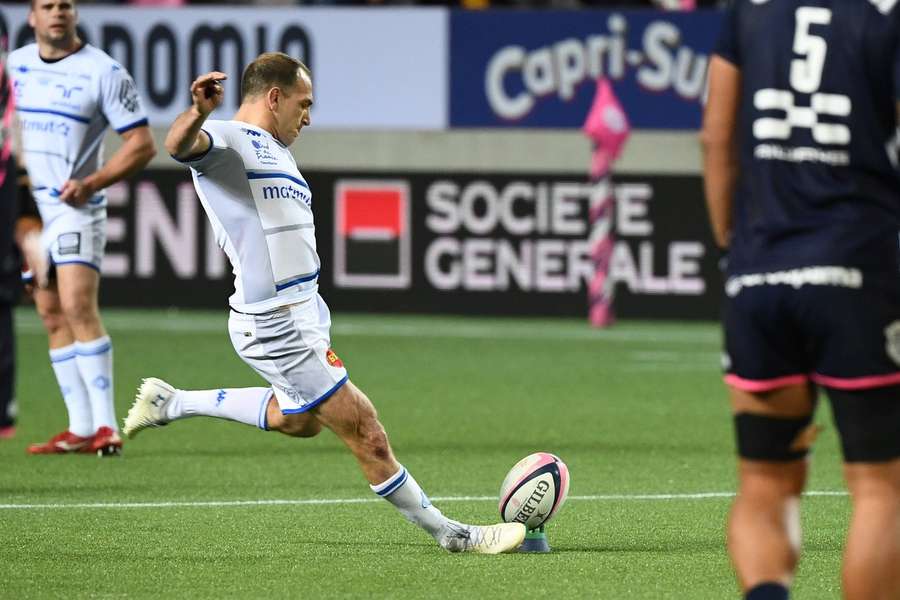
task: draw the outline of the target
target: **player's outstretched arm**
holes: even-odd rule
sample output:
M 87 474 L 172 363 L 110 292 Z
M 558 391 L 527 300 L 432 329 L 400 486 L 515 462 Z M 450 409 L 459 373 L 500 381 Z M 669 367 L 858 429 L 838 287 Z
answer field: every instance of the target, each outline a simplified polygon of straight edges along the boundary
M 166 137 L 165 144 L 166 150 L 174 157 L 181 160 L 202 154 L 209 148 L 211 142 L 207 135 L 200 135 L 202 125 L 210 114 L 223 102 L 224 94 L 222 83 L 228 77 L 223 73 L 214 71 L 199 77 L 191 84 L 192 106 L 176 118 L 169 130 Z
M 701 137 L 704 153 L 704 183 L 706 200 L 715 241 L 720 248 L 728 248 L 732 227 L 732 199 L 736 184 L 739 170 L 737 139 L 738 116 L 740 105 L 741 72 L 736 66 L 719 56 L 712 56 L 709 70 L 709 94 L 704 116 Z

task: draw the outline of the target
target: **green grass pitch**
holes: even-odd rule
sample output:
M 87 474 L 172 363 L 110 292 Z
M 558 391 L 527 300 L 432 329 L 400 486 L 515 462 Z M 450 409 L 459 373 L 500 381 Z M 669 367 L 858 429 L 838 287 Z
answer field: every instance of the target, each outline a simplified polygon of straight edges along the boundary
M 739 597 L 724 549 L 724 523 L 735 481 L 730 415 L 718 371 L 719 332 L 714 324 L 624 322 L 607 331 L 594 331 L 579 320 L 334 315 L 333 344 L 357 384 L 374 400 L 397 454 L 444 513 L 465 521 L 492 522 L 498 518 L 495 496 L 505 472 L 523 455 L 542 450 L 559 454 L 572 470 L 570 499 L 547 530 L 553 551 L 550 555 L 449 555 L 370 492 L 349 453 L 328 431 L 311 440 L 296 440 L 227 422 L 196 418 L 144 433 L 126 445 L 122 458 L 100 459 L 89 455 L 26 457 L 24 446 L 65 428 L 64 408 L 47 359 L 45 339 L 31 309 L 18 311 L 20 421 L 17 438 L 0 443 L 0 595 L 4 598 L 493 598 L 716 599 Z M 226 333 L 226 312 L 106 311 L 106 322 L 114 341 L 117 411 L 123 417 L 142 376 L 157 375 L 180 387 L 196 389 L 263 385 L 233 352 Z M 808 496 L 803 509 L 805 550 L 794 592 L 797 599 L 839 598 L 839 563 L 850 508 L 846 495 Z M 809 490 L 843 491 L 835 434 L 827 409 L 817 419 L 827 428 L 816 447 Z

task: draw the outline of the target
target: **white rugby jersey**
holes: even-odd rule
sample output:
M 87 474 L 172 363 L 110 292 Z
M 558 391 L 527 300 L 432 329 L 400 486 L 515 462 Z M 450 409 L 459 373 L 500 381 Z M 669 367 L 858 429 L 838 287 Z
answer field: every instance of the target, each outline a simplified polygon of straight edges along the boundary
M 91 210 L 105 206 L 105 194 L 99 191 L 83 208 L 75 209 L 59 201 L 60 188 L 69 179 L 80 179 L 98 170 L 102 164 L 103 138 L 108 125 L 120 133 L 149 123 L 132 78 L 122 66 L 102 51 L 88 44 L 62 59 L 45 60 L 40 57 L 37 44 L 33 43 L 9 53 L 8 68 L 13 80 L 16 110 L 22 134 L 22 151 L 37 204 L 45 223 L 67 210 Z
M 211 120 L 202 127 L 213 143 L 204 155 L 185 161 L 190 166 L 196 190 L 213 228 L 218 245 L 225 251 L 232 265 L 235 278 L 235 292 L 228 302 L 239 312 L 258 314 L 304 300 L 316 293 L 320 264 L 317 252 L 309 186 L 300 173 L 290 150 L 265 130 L 243 122 Z

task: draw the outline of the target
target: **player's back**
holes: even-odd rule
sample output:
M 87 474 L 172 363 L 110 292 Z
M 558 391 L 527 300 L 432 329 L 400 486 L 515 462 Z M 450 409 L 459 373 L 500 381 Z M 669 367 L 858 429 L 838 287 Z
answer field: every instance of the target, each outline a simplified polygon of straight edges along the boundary
M 897 99 L 900 94 L 900 9 L 896 0 L 738 0 L 729 12 L 717 53 L 740 68 L 742 89 L 739 128 L 741 171 L 737 189 L 730 269 L 734 273 L 768 271 L 811 265 L 844 265 L 882 272 L 898 273 L 898 231 L 900 227 L 900 172 L 897 165 Z

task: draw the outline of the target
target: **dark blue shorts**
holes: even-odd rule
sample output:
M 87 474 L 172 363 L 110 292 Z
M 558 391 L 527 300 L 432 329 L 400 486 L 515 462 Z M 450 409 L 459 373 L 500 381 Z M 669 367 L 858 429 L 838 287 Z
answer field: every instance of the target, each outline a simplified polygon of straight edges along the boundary
M 813 383 L 836 390 L 862 390 L 900 384 L 900 275 L 862 273 L 858 270 L 840 267 L 810 267 L 772 273 L 730 276 L 726 284 L 726 304 L 724 314 L 726 382 L 733 387 L 750 392 L 763 392 L 793 384 Z

